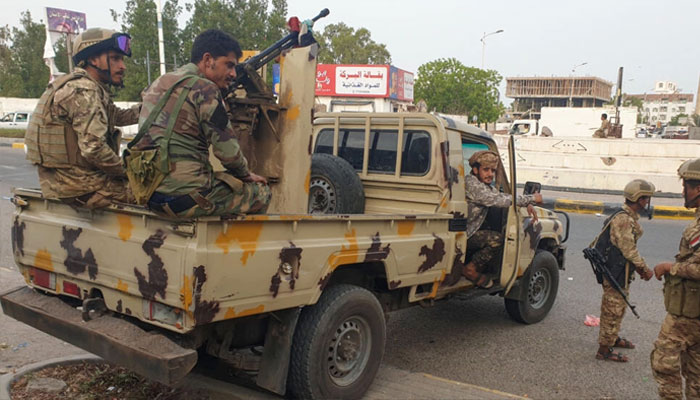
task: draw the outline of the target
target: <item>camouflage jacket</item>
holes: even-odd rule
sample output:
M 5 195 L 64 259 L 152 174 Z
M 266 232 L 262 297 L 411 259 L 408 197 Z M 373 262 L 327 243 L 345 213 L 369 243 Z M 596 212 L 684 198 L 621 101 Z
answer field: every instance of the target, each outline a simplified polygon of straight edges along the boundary
M 109 89 L 103 84 L 93 79 L 80 68 L 75 68 L 76 72 L 84 74 L 82 78 L 69 81 L 61 88 L 55 92 L 51 115 L 57 120 L 71 125 L 77 136 L 78 146 L 82 155 L 93 167 L 48 168 L 39 166 L 38 171 L 43 196 L 50 198 L 65 198 L 79 196 L 96 191 L 104 187 L 107 180 L 114 176 L 126 177 L 119 153 L 120 133 L 113 127 L 137 124 L 140 104 L 127 109 L 122 109 L 114 106 Z
M 682 235 L 679 247 L 679 252 L 676 256 L 676 261 L 669 272 L 673 275 L 688 279 L 700 281 L 700 207 L 695 210 L 695 219 L 687 226 Z
M 162 96 L 178 79 L 185 75 L 196 75 L 202 78 L 195 81 L 177 117 L 169 145 L 170 172 L 156 190 L 161 193 L 169 195 L 181 195 L 211 187 L 213 176 L 212 168 L 209 159 L 209 146 L 211 146 L 214 154 L 231 174 L 239 178 L 249 175 L 246 159 L 242 153 L 232 126 L 229 121 L 219 88 L 212 82 L 201 75 L 196 65 L 190 62 L 176 71 L 161 76 L 142 93 L 143 103 L 138 125 L 143 124 Z M 133 148 L 139 150 L 153 149 L 159 146 L 177 99 L 182 90 L 182 84 L 173 91 L 169 100 L 148 131 Z
M 506 208 L 512 204 L 511 195 L 505 193 L 501 193 L 493 186 L 480 182 L 476 176 L 468 174 L 466 178 L 466 195 L 468 206 L 467 229 L 467 238 L 471 237 L 480 228 L 484 221 L 488 212 L 488 207 Z M 518 195 L 516 200 L 518 206 L 526 206 L 534 203 L 534 196 L 530 195 Z
M 626 204 L 622 208 L 623 212 L 620 212 L 614 216 L 610 222 L 610 236 L 611 244 L 619 249 L 623 256 L 629 263 L 633 264 L 638 273 L 643 274 L 648 267 L 645 261 L 638 252 L 637 246 L 637 242 L 643 234 L 642 226 L 638 223 L 639 215 Z

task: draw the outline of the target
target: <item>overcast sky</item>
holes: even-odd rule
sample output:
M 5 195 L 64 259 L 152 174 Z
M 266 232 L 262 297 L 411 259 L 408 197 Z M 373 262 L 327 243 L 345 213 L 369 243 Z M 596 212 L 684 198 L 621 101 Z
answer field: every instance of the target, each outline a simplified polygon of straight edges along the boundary
M 386 44 L 395 66 L 413 72 L 422 64 L 439 58 L 454 57 L 469 66 L 481 67 L 482 47 L 480 40 L 484 34 L 501 29 L 505 32 L 486 37 L 485 66 L 498 71 L 503 77 L 522 76 L 570 76 L 575 65 L 588 63 L 575 69 L 575 75 L 594 75 L 616 83 L 618 66 L 625 66 L 623 91 L 629 93 L 650 92 L 656 80 L 672 80 L 684 93 L 696 93 L 700 71 L 700 53 L 697 49 L 700 38 L 700 0 L 606 0 L 532 0 L 528 1 L 502 0 L 477 1 L 453 0 L 405 0 L 401 1 L 373 0 L 336 1 L 332 0 L 288 0 L 289 16 L 297 15 L 302 19 L 314 17 L 324 6 L 330 9 L 330 15 L 317 23 L 316 29 L 321 31 L 326 24 L 343 22 L 355 28 L 362 27 L 369 29 L 375 41 Z M 76 0 L 27 0 L 23 1 L 4 1 L 0 24 L 17 26 L 21 11 L 29 10 L 35 20 L 45 19 L 43 6 L 86 12 L 88 26 L 119 27 L 111 19 L 109 8 L 122 12 L 127 2 L 118 0 L 108 2 Z M 185 23 L 189 15 L 181 17 L 181 25 Z

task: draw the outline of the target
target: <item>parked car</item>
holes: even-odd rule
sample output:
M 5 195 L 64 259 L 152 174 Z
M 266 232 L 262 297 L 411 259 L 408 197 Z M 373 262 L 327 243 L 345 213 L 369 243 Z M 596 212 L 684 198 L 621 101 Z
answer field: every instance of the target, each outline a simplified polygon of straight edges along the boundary
M 27 129 L 29 119 L 31 112 L 22 111 L 24 112 L 10 112 L 5 114 L 0 120 L 0 129 Z

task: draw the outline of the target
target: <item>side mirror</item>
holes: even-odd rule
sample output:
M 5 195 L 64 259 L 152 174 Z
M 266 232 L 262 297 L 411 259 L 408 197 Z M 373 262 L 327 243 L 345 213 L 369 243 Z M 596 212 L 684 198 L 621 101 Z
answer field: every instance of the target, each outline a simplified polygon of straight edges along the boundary
M 528 195 L 538 193 L 542 192 L 541 191 L 541 184 L 538 182 L 527 181 L 525 184 L 523 192 L 524 195 Z

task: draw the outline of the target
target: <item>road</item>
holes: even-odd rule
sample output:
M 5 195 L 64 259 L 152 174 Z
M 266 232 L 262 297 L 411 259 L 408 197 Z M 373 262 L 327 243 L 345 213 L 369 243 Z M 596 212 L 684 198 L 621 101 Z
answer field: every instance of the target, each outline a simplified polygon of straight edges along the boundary
M 599 316 L 601 290 L 581 252 L 602 226 L 603 218 L 589 215 L 571 215 L 572 227 L 567 253 L 566 270 L 561 273 L 559 295 L 552 311 L 543 322 L 528 326 L 513 322 L 507 315 L 501 297 L 487 296 L 467 301 L 456 298 L 440 302 L 429 308 L 414 307 L 390 314 L 388 322 L 387 345 L 384 361 L 385 366 L 423 373 L 537 399 L 583 398 L 656 399 L 656 391 L 649 364 L 649 354 L 664 316 L 661 283 L 655 280 L 645 282 L 638 279 L 633 283 L 631 298 L 641 316 L 641 320 L 628 313 L 623 323 L 622 335 L 637 344 L 637 349 L 625 351 L 632 360 L 626 364 L 599 361 L 595 359 L 598 329 L 585 326 L 583 322 L 587 313 Z M 6 343 L 8 348 L 0 350 L 0 368 L 15 367 L 48 358 L 77 353 L 81 350 L 57 340 L 0 314 L 0 343 Z M 687 221 L 643 220 L 642 225 L 646 233 L 640 241 L 640 251 L 650 265 L 669 259 L 676 253 L 681 233 Z M 9 196 L 11 186 L 38 186 L 36 173 L 26 162 L 22 151 L 0 146 L 0 196 Z M 8 201 L 0 201 L 0 291 L 22 283 L 12 260 L 9 236 L 10 217 L 13 207 Z

